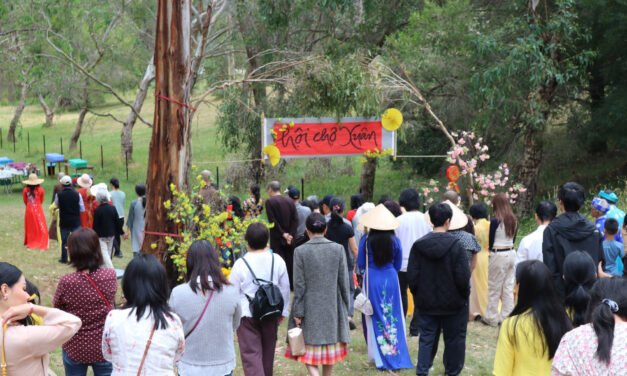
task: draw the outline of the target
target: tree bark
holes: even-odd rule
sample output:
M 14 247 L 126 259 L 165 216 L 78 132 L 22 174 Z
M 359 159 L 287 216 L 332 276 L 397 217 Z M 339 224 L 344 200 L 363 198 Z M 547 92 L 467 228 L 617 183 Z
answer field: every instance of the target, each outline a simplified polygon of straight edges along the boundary
M 20 98 L 18 105 L 15 110 L 14 115 L 11 121 L 7 136 L 7 140 L 10 142 L 16 141 L 16 128 L 19 123 L 26 104 L 25 103 L 30 87 L 30 83 L 24 82 L 21 87 L 21 91 Z
M 139 84 L 139 88 L 132 106 L 123 125 L 121 135 L 121 146 L 122 156 L 128 156 L 129 161 L 132 161 L 133 151 L 133 146 L 132 131 L 137 119 L 137 115 L 141 112 L 149 87 L 155 76 L 155 72 L 154 57 L 147 66 L 144 76 Z
M 77 123 L 71 137 L 69 146 L 70 150 L 75 150 L 77 146 L 82 130 L 83 124 L 84 124 L 84 120 L 89 110 L 87 107 L 83 107 L 80 112 L 78 118 Z
M 244 83 L 242 91 L 245 97 L 244 100 L 248 100 L 248 94 L 252 91 L 254 104 L 253 106 L 259 114 L 265 112 L 265 107 L 267 96 L 265 83 Z M 237 14 L 238 18 L 238 25 L 240 33 L 246 42 L 247 36 L 257 32 L 252 28 L 253 23 L 249 18 L 245 16 L 243 9 L 247 7 L 244 1 L 238 1 L 238 10 Z M 248 43 L 245 47 L 248 65 L 247 70 L 247 75 L 259 68 L 259 47 Z M 257 161 L 252 161 L 249 167 L 254 181 L 258 183 L 262 181 L 265 171 L 264 164 Z M 257 142 L 252 145 L 249 145 L 248 156 L 251 159 L 259 158 L 261 154 L 261 143 Z M 260 128 L 257 128 L 259 133 L 259 138 L 261 135 Z
M 46 128 L 50 128 L 53 126 L 53 122 L 55 113 L 55 108 L 52 108 L 47 104 L 43 95 L 39 94 L 38 97 L 40 103 L 44 112 L 45 116 L 45 122 L 44 127 Z
M 377 163 L 377 158 L 366 158 L 366 162 L 363 164 L 359 191 L 363 196 L 365 201 L 370 202 L 373 200 L 375 179 Z
M 537 190 L 537 180 L 543 156 L 542 131 L 534 128 L 529 127 L 524 131 L 523 138 L 523 154 L 519 170 L 518 177 L 520 181 L 525 187 L 526 191 L 520 194 L 517 207 L 521 214 L 526 214 L 531 212 L 533 208 L 534 200 Z
M 147 178 L 147 199 L 148 203 L 145 216 L 145 236 L 142 248 L 143 252 L 154 254 L 165 263 L 171 281 L 176 278 L 176 270 L 167 256 L 167 247 L 164 236 L 151 234 L 151 232 L 162 233 L 177 233 L 176 224 L 168 218 L 163 202 L 172 198 L 170 184 L 174 185 L 180 190 L 186 190 L 191 158 L 190 129 L 189 122 L 191 111 L 186 105 L 190 99 L 189 87 L 191 59 L 190 15 L 191 13 L 190 0 L 173 1 L 169 0 L 158 0 L 155 45 L 155 92 L 161 98 L 156 98 L 151 142 L 150 143 Z
M 69 146 L 70 150 L 75 150 L 78 144 L 79 139 L 81 135 L 83 124 L 84 124 L 84 120 L 89 110 L 89 96 L 88 83 L 89 82 L 85 81 L 83 89 L 83 97 L 84 101 L 83 106 L 79 115 L 75 128 L 71 137 Z

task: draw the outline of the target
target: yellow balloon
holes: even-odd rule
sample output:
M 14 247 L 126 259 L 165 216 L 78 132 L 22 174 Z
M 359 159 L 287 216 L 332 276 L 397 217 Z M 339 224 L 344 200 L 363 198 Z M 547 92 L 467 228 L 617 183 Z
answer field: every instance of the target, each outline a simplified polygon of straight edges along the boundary
M 394 108 L 388 108 L 383 114 L 381 118 L 383 128 L 388 131 L 394 131 L 398 129 L 402 125 L 403 121 L 403 115 L 398 109 Z
M 275 166 L 279 163 L 281 156 L 280 150 L 274 145 L 267 145 L 267 146 L 263 148 L 263 151 L 268 157 L 272 166 L 274 167 Z

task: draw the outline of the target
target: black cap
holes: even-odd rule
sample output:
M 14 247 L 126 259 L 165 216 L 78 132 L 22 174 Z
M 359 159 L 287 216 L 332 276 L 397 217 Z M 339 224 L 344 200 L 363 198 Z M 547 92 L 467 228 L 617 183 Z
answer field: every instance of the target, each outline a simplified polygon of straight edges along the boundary
M 295 199 L 299 199 L 300 197 L 300 192 L 297 188 L 293 187 L 290 187 L 287 193 L 290 198 Z

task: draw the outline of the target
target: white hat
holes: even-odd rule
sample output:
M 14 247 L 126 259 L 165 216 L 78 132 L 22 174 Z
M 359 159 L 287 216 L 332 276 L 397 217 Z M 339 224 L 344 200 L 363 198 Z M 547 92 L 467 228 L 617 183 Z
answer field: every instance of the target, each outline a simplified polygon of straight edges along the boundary
M 77 183 L 80 187 L 85 188 L 89 188 L 92 186 L 93 182 L 93 181 L 89 175 L 87 174 L 83 174 L 77 179 Z
M 396 217 L 382 204 L 378 204 L 375 208 L 370 210 L 366 213 L 360 216 L 358 219 L 359 224 L 364 227 L 371 229 L 379 230 L 383 231 L 390 230 L 394 230 L 399 227 L 400 224 Z
M 110 193 L 108 191 L 106 183 L 100 183 L 95 185 L 91 186 L 90 191 L 91 195 L 97 198 L 98 200 L 99 192 L 101 196 L 103 191 L 106 196 L 106 201 L 110 201 L 111 199 Z
M 63 175 L 65 176 L 61 177 L 59 181 L 62 185 L 67 186 L 71 185 L 72 183 L 72 178 L 68 175 Z
M 468 223 L 468 217 L 459 207 L 448 200 L 441 203 L 448 205 L 451 209 L 453 214 L 451 219 L 448 231 L 463 229 Z M 428 210 L 425 214 L 425 218 L 429 224 L 433 224 L 432 223 L 429 216 Z

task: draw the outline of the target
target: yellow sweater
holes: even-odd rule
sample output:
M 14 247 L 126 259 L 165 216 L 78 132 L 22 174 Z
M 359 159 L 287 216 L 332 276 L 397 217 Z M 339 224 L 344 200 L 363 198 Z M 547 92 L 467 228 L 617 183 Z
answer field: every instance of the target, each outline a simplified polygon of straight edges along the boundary
M 502 323 L 499 335 L 494 363 L 493 376 L 535 376 L 550 375 L 552 362 L 548 357 L 548 352 L 543 352 L 544 336 L 534 324 L 532 315 L 528 311 L 523 314 L 508 318 Z M 516 343 L 512 343 L 514 330 L 516 335 Z

